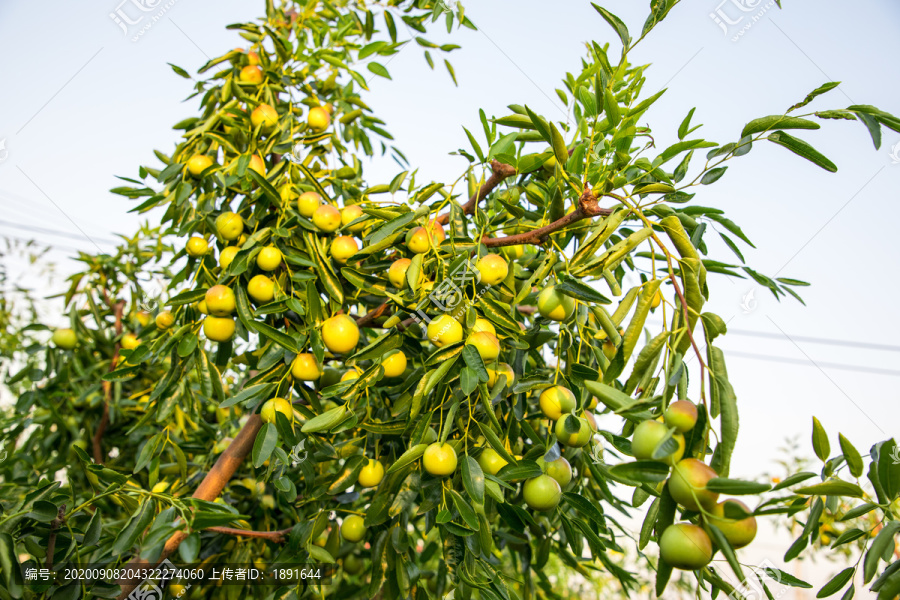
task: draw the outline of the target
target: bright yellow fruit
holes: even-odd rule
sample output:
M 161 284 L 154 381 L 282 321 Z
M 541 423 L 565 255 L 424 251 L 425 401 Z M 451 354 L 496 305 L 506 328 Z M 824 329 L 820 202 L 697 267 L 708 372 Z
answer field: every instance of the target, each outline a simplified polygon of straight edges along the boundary
M 384 369 L 384 377 L 389 378 L 395 378 L 401 376 L 405 372 L 407 365 L 407 358 L 403 351 L 397 350 L 387 355 L 383 360 L 381 364 Z
M 343 374 L 340 378 L 340 382 L 352 381 L 359 378 L 362 372 L 357 368 L 351 368 Z
M 262 176 L 265 177 L 267 173 L 266 165 L 262 158 L 259 155 L 255 154 L 251 156 L 248 166 L 248 169 L 255 171 Z
M 384 477 L 385 471 L 384 466 L 378 460 L 371 460 L 363 468 L 360 472 L 358 479 L 358 483 L 361 487 L 368 488 L 376 487 L 381 482 Z
M 359 330 L 354 320 L 344 314 L 340 314 L 327 319 L 323 324 L 321 333 L 326 347 L 333 353 L 344 354 L 351 352 L 356 347 L 359 340 Z
M 414 253 L 421 254 L 426 252 L 430 249 L 439 245 L 446 237 L 442 227 L 436 223 L 432 223 L 427 227 L 417 227 L 410 231 L 407 237 L 407 247 Z
M 237 254 L 241 249 L 237 246 L 227 246 L 220 252 L 219 259 L 219 264 L 222 269 L 227 269 L 234 259 Z
M 423 455 L 423 465 L 426 471 L 432 475 L 444 477 L 452 474 L 456 469 L 458 460 L 456 451 L 450 444 L 436 442 L 429 445 L 426 449 Z
M 308 191 L 301 194 L 298 198 L 297 203 L 298 211 L 303 217 L 308 218 L 312 217 L 316 210 L 321 204 L 321 197 L 317 192 Z
M 215 224 L 218 235 L 222 238 L 228 241 L 232 241 L 238 239 L 242 234 L 244 225 L 241 217 L 237 214 L 231 211 L 227 211 L 220 214 L 216 219 Z
M 411 260 L 407 258 L 401 258 L 394 261 L 391 265 L 388 271 L 388 278 L 392 285 L 401 290 L 405 285 L 407 271 L 411 263 Z
M 332 205 L 320 205 L 312 215 L 312 221 L 320 230 L 326 233 L 330 233 L 338 229 L 341 223 L 341 218 L 340 211 Z
M 310 110 L 308 116 L 308 123 L 311 129 L 318 132 L 323 131 L 329 127 L 331 122 L 330 116 L 327 110 L 321 107 L 315 107 Z
M 499 283 L 506 279 L 508 272 L 508 264 L 504 258 L 496 254 L 489 254 L 479 259 L 476 265 L 481 275 L 481 283 L 488 285 L 494 285 Z
M 478 316 L 472 329 L 473 333 L 476 332 L 486 332 L 492 334 L 496 336 L 496 330 L 492 323 L 486 319 L 479 317 Z
M 202 314 L 206 315 L 210 314 L 207 308 L 205 300 L 200 300 L 194 305 L 198 311 Z
M 492 448 L 485 448 L 479 456 L 478 461 L 483 471 L 491 475 L 496 475 L 508 462 L 498 453 Z
M 275 284 L 273 280 L 264 275 L 256 275 L 248 282 L 247 291 L 249 296 L 258 303 L 262 304 L 270 302 L 274 299 Z
M 337 236 L 332 242 L 330 246 L 331 257 L 340 264 L 346 264 L 347 260 L 355 254 L 359 249 L 357 242 L 352 236 Z
M 265 402 L 261 408 L 260 415 L 263 421 L 269 423 L 276 423 L 276 413 L 282 413 L 290 423 L 293 421 L 293 410 L 291 402 L 283 398 L 275 397 Z
M 229 316 L 235 309 L 235 297 L 234 293 L 229 287 L 222 285 L 215 285 L 208 289 L 205 296 L 205 300 L 208 313 L 214 316 Z
M 466 341 L 466 345 L 470 345 L 476 348 L 482 359 L 488 363 L 497 359 L 500 353 L 500 343 L 497 337 L 491 333 L 481 331 L 469 335 Z
M 506 386 L 511 387 L 515 379 L 514 371 L 510 365 L 506 363 L 500 363 L 499 365 L 487 367 L 488 377 L 488 386 L 493 387 L 498 381 L 501 375 L 506 375 Z
M 440 347 L 458 342 L 463 339 L 463 329 L 459 322 L 454 319 L 449 315 L 443 314 L 429 323 L 427 327 L 427 335 L 429 339 L 435 346 Z
M 190 174 L 195 177 L 199 177 L 203 171 L 212 166 L 214 162 L 212 158 L 206 155 L 197 154 L 190 158 L 187 163 L 187 168 Z
M 545 389 L 540 395 L 539 400 L 540 407 L 545 417 L 553 420 L 557 420 L 564 414 L 569 413 L 576 407 L 576 399 L 573 393 L 567 388 L 563 386 L 556 386 Z
M 259 104 L 251 113 L 251 122 L 254 128 L 260 127 L 262 133 L 270 133 L 276 126 L 278 122 L 278 114 L 274 107 L 268 104 Z
M 122 338 L 120 344 L 121 347 L 126 350 L 132 350 L 140 345 L 140 341 L 135 335 L 130 333 L 126 333 Z
M 240 72 L 239 79 L 241 83 L 257 85 L 263 82 L 263 72 L 260 66 L 254 65 L 249 65 L 242 68 Z
M 213 341 L 220 342 L 224 342 L 229 340 L 233 337 L 235 330 L 235 322 L 233 318 L 229 317 L 225 317 L 207 316 L 203 321 L 203 331 L 207 338 Z
M 313 381 L 321 377 L 322 371 L 314 355 L 310 353 L 301 353 L 296 356 L 291 365 L 291 373 L 294 379 L 305 381 Z
M 158 329 L 164 330 L 170 328 L 174 324 L 175 318 L 171 312 L 167 311 L 163 311 L 157 315 L 155 319 L 155 323 Z
M 197 237 L 191 237 L 187 242 L 185 247 L 188 255 L 196 258 L 205 255 L 209 249 L 208 244 L 203 238 Z
M 350 205 L 341 210 L 341 218 L 342 226 L 346 227 L 356 219 L 364 215 L 362 208 L 358 205 Z M 351 233 L 359 233 L 366 227 L 366 223 L 364 222 L 348 228 Z
M 256 258 L 257 266 L 264 271 L 273 271 L 280 266 L 282 259 L 282 253 L 276 246 L 266 246 L 260 250 Z

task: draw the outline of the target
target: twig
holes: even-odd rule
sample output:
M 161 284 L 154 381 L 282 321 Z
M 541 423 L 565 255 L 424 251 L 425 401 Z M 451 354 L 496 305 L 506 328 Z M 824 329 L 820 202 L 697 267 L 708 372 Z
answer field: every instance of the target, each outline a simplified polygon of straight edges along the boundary
M 508 236 L 493 238 L 482 238 L 481 242 L 488 247 L 499 247 L 525 244 L 540 245 L 546 242 L 550 234 L 565 228 L 576 222 L 598 216 L 607 216 L 612 213 L 612 209 L 600 208 L 598 200 L 588 188 L 585 189 L 578 201 L 578 206 L 573 212 L 568 214 L 548 225 L 534 230 Z
M 94 462 L 98 464 L 103 464 L 103 455 L 101 441 L 109 422 L 109 404 L 112 398 L 112 384 L 108 381 L 103 381 L 104 397 L 102 417 L 93 438 L 93 452 Z M 121 299 L 112 306 L 115 317 L 115 333 L 117 340 L 121 336 L 122 330 L 122 319 L 125 303 Z M 112 372 L 116 368 L 120 351 L 120 341 L 116 341 L 115 347 L 108 372 Z M 105 289 L 104 296 L 106 297 Z
M 62 524 L 65 523 L 65 503 L 58 508 L 58 516 L 50 522 L 50 531 L 47 544 L 45 566 L 48 570 L 52 570 L 57 536 L 57 531 Z
M 258 414 L 253 414 L 247 421 L 242 429 L 222 454 L 217 461 L 198 486 L 192 497 L 201 500 L 212 501 L 219 496 L 238 468 L 251 451 L 257 435 L 262 425 L 262 420 Z M 132 559 L 122 571 L 127 572 L 157 565 L 172 554 L 190 533 L 183 530 L 175 533 L 167 540 L 159 557 L 152 564 L 137 557 Z M 129 578 L 124 578 L 117 581 L 122 590 L 117 599 L 124 600 L 142 581 Z
M 386 301 L 374 309 L 373 309 L 364 315 L 356 318 L 356 323 L 358 327 L 364 327 L 368 325 L 376 319 L 386 314 L 391 314 L 388 310 L 388 301 Z
M 509 165 L 494 160 L 491 162 L 492 174 L 468 201 L 461 206 L 464 215 L 473 213 L 478 203 L 486 197 L 498 185 L 507 178 L 515 174 L 515 168 Z M 442 225 L 446 224 L 450 218 L 450 213 L 448 212 L 436 218 L 435 222 Z
M 265 539 L 274 543 L 282 543 L 285 539 L 292 529 L 290 528 L 282 530 L 272 531 L 260 531 L 246 530 L 234 528 L 216 526 L 207 528 L 204 530 L 222 534 Z

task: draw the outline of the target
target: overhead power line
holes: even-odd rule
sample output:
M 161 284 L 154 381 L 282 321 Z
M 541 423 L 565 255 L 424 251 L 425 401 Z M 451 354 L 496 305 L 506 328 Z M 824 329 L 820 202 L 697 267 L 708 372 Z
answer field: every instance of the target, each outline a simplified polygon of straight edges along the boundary
M 806 359 L 773 356 L 739 351 L 732 350 L 728 350 L 726 355 L 779 363 L 785 363 L 850 371 L 891 376 L 900 376 L 900 370 L 885 369 L 874 367 L 861 366 L 818 361 L 814 363 Z
M 842 340 L 831 338 L 823 338 L 808 336 L 791 335 L 790 340 L 819 344 L 842 346 L 892 352 L 900 352 L 900 346 L 847 340 Z M 751 331 L 753 330 L 729 329 L 727 333 L 733 333 L 739 335 L 773 339 L 788 340 L 782 333 Z
M 0 226 L 5 226 L 32 232 L 52 235 L 81 241 L 85 240 L 84 236 L 61 230 L 50 228 L 36 226 L 32 225 L 0 220 Z M 116 241 L 93 237 L 94 240 L 105 244 L 116 245 Z

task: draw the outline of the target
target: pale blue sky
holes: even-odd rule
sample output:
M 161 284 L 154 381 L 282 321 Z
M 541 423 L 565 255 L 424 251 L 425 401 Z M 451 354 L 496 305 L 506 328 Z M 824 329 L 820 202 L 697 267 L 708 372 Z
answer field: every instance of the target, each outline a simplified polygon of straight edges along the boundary
M 170 125 L 195 113 L 196 101 L 181 104 L 191 84 L 170 71 L 169 61 L 193 71 L 207 60 L 243 42 L 223 25 L 252 18 L 262 11 L 262 0 L 177 0 L 137 44 L 130 41 L 108 16 L 118 3 L 93 0 L 78 6 L 58 0 L 37 3 L 7 0 L 0 5 L 0 29 L 4 58 L 0 65 L 0 139 L 6 139 L 8 157 L 0 163 L 0 233 L 28 237 L 3 222 L 51 228 L 103 240 L 137 227 L 128 201 L 108 193 L 118 175 L 135 176 L 138 164 L 156 164 L 151 149 L 170 151 L 178 135 Z M 761 272 L 805 279 L 814 285 L 803 291 L 808 307 L 757 292 L 757 310 L 745 314 L 740 302 L 753 285 L 713 277 L 711 309 L 737 329 L 888 344 L 898 340 L 896 224 L 888 217 L 900 186 L 900 167 L 889 156 L 900 135 L 885 129 L 883 147 L 877 152 L 860 123 L 833 121 L 805 137 L 840 167 L 831 175 L 778 147 L 761 144 L 731 167 L 724 179 L 697 194 L 696 203 L 725 209 L 760 249 L 744 252 L 750 264 Z M 784 0 L 784 11 L 772 7 L 735 43 L 709 17 L 718 7 L 731 18 L 741 14 L 732 2 L 690 0 L 675 8 L 668 20 L 631 56 L 634 63 L 651 63 L 646 90 L 670 89 L 646 115 L 661 148 L 674 141 L 675 129 L 690 108 L 697 106 L 694 122 L 707 124 L 697 133 L 721 142 L 735 140 L 748 119 L 780 112 L 826 81 L 841 80 L 842 86 L 812 106 L 837 109 L 857 102 L 900 113 L 900 87 L 896 67 L 900 4 L 886 0 L 836 1 Z M 612 32 L 587 1 L 470 1 L 464 5 L 481 32 L 462 31 L 449 37 L 463 47 L 451 55 L 460 86 L 454 87 L 440 65 L 430 73 L 417 46 L 409 45 L 387 64 L 394 81 L 375 79 L 367 101 L 386 121 L 399 146 L 420 170 L 418 179 L 453 180 L 465 165 L 447 152 L 468 146 L 461 125 L 478 132 L 478 107 L 495 116 L 507 114 L 506 104 L 526 104 L 552 119 L 565 119 L 554 92 L 565 72 L 579 69 L 584 40 L 614 41 Z M 864 451 L 874 442 L 896 434 L 897 377 L 794 364 L 776 364 L 734 355 L 727 364 L 742 408 L 742 427 L 733 475 L 755 475 L 765 468 L 783 437 L 800 432 L 808 447 L 811 414 L 819 416 L 834 442 L 839 429 Z M 722 345 L 729 350 L 809 361 L 898 370 L 898 353 L 729 334 Z M 603 3 L 636 31 L 643 22 L 648 3 L 620 0 Z M 379 160 L 367 171 L 372 180 L 388 179 L 397 171 L 393 161 Z M 91 249 L 91 241 L 34 234 L 52 243 Z M 733 260 L 724 246 L 718 258 Z M 751 16 L 767 7 L 762 0 Z

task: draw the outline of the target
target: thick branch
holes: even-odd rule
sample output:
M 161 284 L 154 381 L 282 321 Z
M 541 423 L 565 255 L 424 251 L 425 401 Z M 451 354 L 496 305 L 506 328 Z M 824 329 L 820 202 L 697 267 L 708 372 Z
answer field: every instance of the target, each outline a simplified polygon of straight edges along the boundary
M 206 531 L 209 531 L 229 535 L 257 538 L 265 539 L 274 543 L 282 543 L 291 531 L 291 528 L 274 531 L 261 531 L 245 530 L 234 528 L 216 526 L 207 528 Z
M 364 315 L 356 318 L 356 323 L 358 327 L 364 327 L 368 325 L 376 319 L 384 315 L 389 315 L 390 313 L 387 300 Z
M 101 441 L 109 422 L 109 404 L 112 398 L 112 387 L 111 382 L 103 381 L 103 387 L 105 395 L 101 420 L 93 437 L 93 452 L 94 462 L 98 464 L 103 464 L 103 455 Z M 115 317 L 115 334 L 118 339 L 122 335 L 122 319 L 125 302 L 120 300 L 112 306 Z M 115 370 L 118 361 L 120 350 L 120 342 L 117 340 L 108 372 Z
M 249 418 L 244 426 L 228 447 L 220 456 L 215 464 L 198 486 L 192 497 L 208 501 L 212 501 L 219 496 L 238 468 L 251 451 L 257 435 L 262 425 L 262 420 L 258 414 L 254 414 Z M 171 555 L 188 535 L 187 531 L 182 530 L 175 533 L 167 541 L 162 552 L 157 560 L 152 564 L 139 558 L 135 558 L 125 567 L 125 571 L 154 566 Z M 140 584 L 141 580 L 127 579 L 121 579 L 117 582 L 121 587 L 122 591 L 117 598 L 123 600 Z
M 51 521 L 49 534 L 46 552 L 45 565 L 46 568 L 52 570 L 54 558 L 56 541 L 57 537 L 57 532 L 60 526 L 65 523 L 65 503 L 58 508 L 58 514 L 56 518 Z
M 470 214 L 474 212 L 476 206 L 495 188 L 505 179 L 515 174 L 515 168 L 509 165 L 494 160 L 491 162 L 492 174 L 468 201 L 461 206 L 464 214 Z M 434 219 L 436 222 L 443 225 L 449 221 L 450 213 L 446 213 Z
M 597 199 L 589 189 L 585 189 L 578 202 L 578 206 L 573 212 L 568 214 L 548 225 L 534 230 L 508 236 L 493 238 L 482 238 L 482 243 L 488 247 L 499 247 L 525 244 L 540 245 L 546 242 L 550 234 L 565 228 L 574 223 L 597 216 L 607 216 L 612 213 L 612 209 L 601 208 Z

